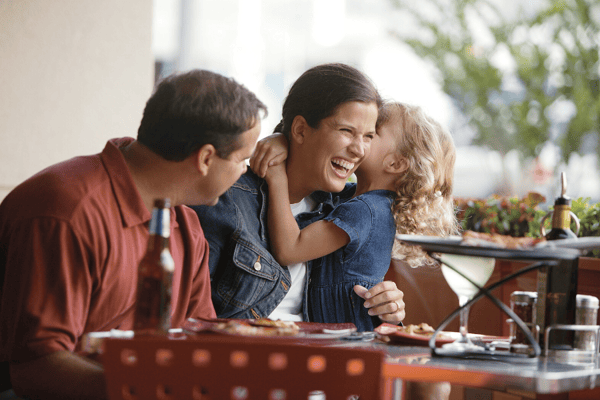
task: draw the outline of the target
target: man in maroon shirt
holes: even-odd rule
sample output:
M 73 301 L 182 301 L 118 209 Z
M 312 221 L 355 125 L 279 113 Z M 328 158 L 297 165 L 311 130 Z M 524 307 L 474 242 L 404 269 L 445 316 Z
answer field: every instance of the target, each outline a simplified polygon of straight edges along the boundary
M 146 249 L 152 205 L 155 198 L 170 198 L 172 202 L 170 247 L 176 266 L 174 275 L 172 324 L 175 328 L 189 317 L 216 317 L 211 298 L 208 264 L 208 246 L 196 214 L 184 204 L 215 205 L 218 199 L 246 170 L 246 161 L 253 152 L 266 108 L 252 93 L 231 79 L 207 71 L 196 70 L 176 75 L 163 80 L 147 103 L 136 140 L 130 138 L 112 139 L 100 154 L 74 158 L 47 168 L 20 184 L 5 198 L 0 208 L 0 395 L 12 386 L 17 395 L 30 398 L 59 399 L 102 399 L 106 397 L 103 371 L 100 365 L 75 353 L 76 346 L 84 333 L 114 329 L 132 329 L 138 264 Z

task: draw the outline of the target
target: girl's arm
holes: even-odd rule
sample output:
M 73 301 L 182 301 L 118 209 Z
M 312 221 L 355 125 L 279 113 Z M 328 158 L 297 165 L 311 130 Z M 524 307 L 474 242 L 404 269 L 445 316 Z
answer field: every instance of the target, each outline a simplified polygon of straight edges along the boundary
M 268 225 L 269 235 L 272 253 L 281 265 L 288 265 L 315 259 L 332 253 L 350 242 L 350 237 L 340 228 L 330 221 L 317 221 L 300 230 L 292 213 L 289 198 L 287 177 L 284 164 L 274 166 L 270 166 L 267 171 L 266 178 L 269 188 Z

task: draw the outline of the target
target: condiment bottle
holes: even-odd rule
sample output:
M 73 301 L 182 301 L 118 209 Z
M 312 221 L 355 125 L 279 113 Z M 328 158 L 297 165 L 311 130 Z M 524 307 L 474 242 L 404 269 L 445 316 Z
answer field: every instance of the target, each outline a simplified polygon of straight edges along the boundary
M 170 252 L 169 244 L 170 230 L 170 199 L 156 199 L 154 203 L 149 230 L 149 237 L 147 250 L 138 267 L 137 299 L 135 312 L 134 325 L 135 334 L 168 334 L 171 322 L 171 303 L 174 262 Z
M 540 328 L 539 343 L 542 348 L 546 347 L 544 334 L 547 328 L 553 325 L 573 325 L 575 321 L 575 300 L 577 285 L 578 259 L 556 260 L 559 264 L 555 266 L 544 266 L 538 270 L 537 279 L 538 296 L 537 307 L 537 324 Z M 577 217 L 571 210 L 571 200 L 566 196 L 567 182 L 565 173 L 561 171 L 561 195 L 555 201 L 554 210 L 546 215 L 542 220 L 540 226 L 540 232 L 547 240 L 566 239 L 576 240 L 580 227 L 580 223 Z M 552 333 L 552 340 L 547 344 L 548 350 L 573 349 L 573 332 L 558 330 Z M 546 234 L 544 227 L 544 221 L 552 214 L 552 230 Z M 576 233 L 570 230 L 571 219 L 576 223 Z
M 576 325 L 597 325 L 597 316 L 599 305 L 599 300 L 596 296 L 577 294 L 576 297 Z M 594 350 L 596 345 L 596 332 L 592 331 L 575 331 L 575 348 L 582 350 Z
M 536 312 L 537 292 L 521 291 L 516 291 L 511 293 L 510 300 L 511 308 L 514 312 L 525 324 L 530 330 L 535 339 L 537 335 L 536 316 Z M 511 331 L 511 344 L 510 346 L 511 352 L 520 353 L 528 353 L 532 347 L 524 332 L 512 320 Z
M 552 229 L 545 236 L 547 240 L 566 239 L 577 238 L 577 235 L 570 229 L 571 219 L 571 202 L 570 198 L 566 196 L 566 191 L 567 185 L 565 172 L 561 172 L 561 197 L 556 198 L 552 215 Z

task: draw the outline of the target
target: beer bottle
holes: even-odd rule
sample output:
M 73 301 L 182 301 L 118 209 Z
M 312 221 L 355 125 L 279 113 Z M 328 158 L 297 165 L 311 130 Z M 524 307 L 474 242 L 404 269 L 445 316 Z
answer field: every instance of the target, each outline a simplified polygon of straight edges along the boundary
M 566 196 L 566 176 L 564 172 L 561 172 L 561 195 L 555 201 L 552 217 L 552 227 L 549 233 L 545 236 L 547 240 L 566 239 L 577 238 L 577 235 L 570 229 L 571 221 L 571 202 L 570 198 Z
M 170 199 L 157 199 L 154 203 L 149 230 L 149 237 L 147 250 L 138 267 L 137 301 L 135 311 L 134 328 L 135 334 L 167 334 L 170 327 L 172 286 L 174 267 L 174 262 L 169 249 L 170 225 Z

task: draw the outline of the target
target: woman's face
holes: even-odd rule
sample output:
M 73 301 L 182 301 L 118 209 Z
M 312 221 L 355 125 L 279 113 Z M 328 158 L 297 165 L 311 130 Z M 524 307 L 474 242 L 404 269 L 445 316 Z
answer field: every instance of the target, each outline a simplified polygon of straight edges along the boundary
M 376 104 L 359 102 L 355 101 L 341 104 L 333 115 L 322 120 L 316 129 L 308 128 L 303 145 L 307 145 L 305 149 L 305 179 L 309 181 L 312 190 L 320 190 L 330 192 L 339 192 L 343 189 L 348 179 L 354 172 L 358 166 L 369 153 L 371 142 L 374 137 L 378 112 Z

